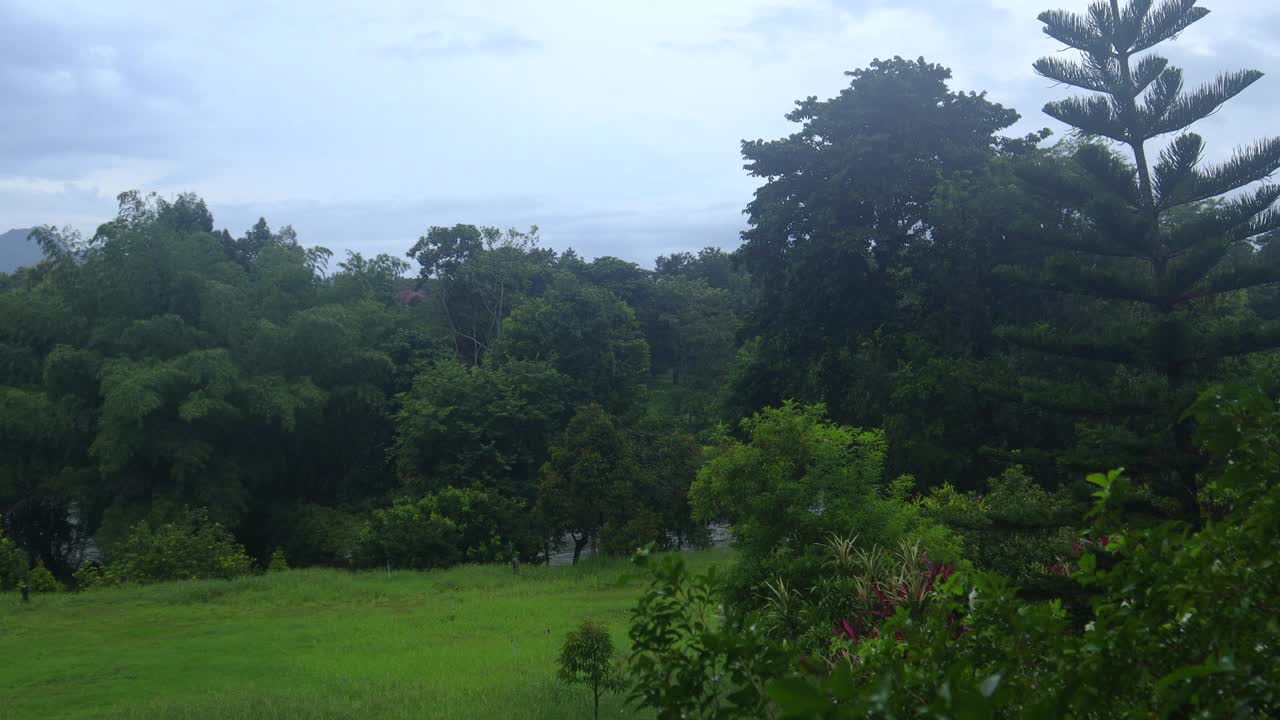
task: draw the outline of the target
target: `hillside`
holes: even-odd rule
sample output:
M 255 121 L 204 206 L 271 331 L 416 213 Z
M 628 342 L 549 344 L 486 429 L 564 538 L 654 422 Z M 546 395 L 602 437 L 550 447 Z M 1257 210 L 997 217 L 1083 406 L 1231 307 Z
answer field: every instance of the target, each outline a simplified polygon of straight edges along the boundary
M 39 262 L 43 256 L 41 249 L 37 244 L 27 239 L 32 229 L 12 229 L 0 235 L 0 272 L 10 273 L 20 267 L 33 265 Z

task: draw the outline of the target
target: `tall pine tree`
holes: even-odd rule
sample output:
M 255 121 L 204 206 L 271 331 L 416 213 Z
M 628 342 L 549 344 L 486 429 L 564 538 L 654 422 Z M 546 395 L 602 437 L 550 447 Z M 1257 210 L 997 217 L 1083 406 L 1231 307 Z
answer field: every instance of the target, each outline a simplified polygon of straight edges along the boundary
M 1142 53 L 1173 38 L 1209 13 L 1194 0 L 1106 0 L 1093 3 L 1085 16 L 1061 10 L 1041 13 L 1045 34 L 1081 53 L 1079 62 L 1048 56 L 1033 65 L 1041 76 L 1091 93 L 1048 103 L 1043 110 L 1089 139 L 1075 153 L 1074 172 L 1061 172 L 1062 163 L 1044 162 L 1026 172 L 1033 187 L 1070 207 L 1071 222 L 1039 238 L 1057 249 L 1043 265 L 1012 270 L 1011 276 L 1066 295 L 1076 311 L 1072 320 L 1006 329 L 1004 335 L 1015 344 L 1038 352 L 1056 377 L 1021 382 L 1021 397 L 1077 417 L 1075 447 L 1067 464 L 1124 463 L 1141 472 L 1186 511 L 1197 510 L 1196 459 L 1182 414 L 1189 400 L 1210 381 L 1248 369 L 1247 355 L 1280 347 L 1280 323 L 1258 319 L 1241 299 L 1248 290 L 1280 281 L 1278 255 L 1261 251 L 1280 225 L 1280 187 L 1262 182 L 1280 167 L 1280 139 L 1270 138 L 1236 150 L 1230 159 L 1217 165 L 1202 163 L 1206 143 L 1188 128 L 1263 77 L 1255 70 L 1225 73 L 1197 89 L 1184 90 L 1182 72 L 1159 55 Z M 1156 152 L 1148 144 L 1171 133 L 1176 136 Z M 1133 161 L 1116 152 L 1106 141 L 1120 144 Z

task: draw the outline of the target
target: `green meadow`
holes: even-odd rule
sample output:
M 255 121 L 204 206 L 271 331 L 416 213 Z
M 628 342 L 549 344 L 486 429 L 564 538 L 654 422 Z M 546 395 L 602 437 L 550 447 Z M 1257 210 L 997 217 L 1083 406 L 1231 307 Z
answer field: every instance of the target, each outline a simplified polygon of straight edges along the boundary
M 298 570 L 226 581 L 194 581 L 107 589 L 79 594 L 38 594 L 25 606 L 10 592 L 0 605 L 0 714 L 6 720 L 49 718 L 590 718 L 590 695 L 581 687 L 565 687 L 555 680 L 555 656 L 567 631 L 589 617 L 608 624 L 621 653 L 626 651 L 627 617 L 645 579 L 628 562 L 616 560 L 584 563 L 576 567 L 523 567 L 518 577 L 506 566 L 465 566 L 439 572 L 349 572 L 321 569 Z M 637 717 L 619 696 L 602 703 L 602 718 Z M 731 556 L 723 550 L 687 554 L 696 567 L 727 563 Z

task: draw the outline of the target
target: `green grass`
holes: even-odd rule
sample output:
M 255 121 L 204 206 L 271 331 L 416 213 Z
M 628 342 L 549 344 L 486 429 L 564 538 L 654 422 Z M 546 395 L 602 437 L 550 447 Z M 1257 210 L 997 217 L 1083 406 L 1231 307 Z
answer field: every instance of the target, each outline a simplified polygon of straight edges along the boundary
M 299 570 L 227 581 L 194 581 L 70 594 L 33 596 L 31 604 L 21 605 L 15 592 L 0 597 L 0 718 L 464 718 L 590 718 L 589 694 L 581 687 L 564 687 L 554 680 L 556 653 L 567 631 L 589 617 L 608 624 L 621 651 L 625 653 L 627 617 L 644 580 L 623 560 L 555 568 L 525 566 L 517 577 L 505 566 L 469 566 L 434 572 L 352 573 L 330 570 Z M 702 567 L 730 561 L 725 550 L 687 554 L 691 565 Z M 602 704 L 602 718 L 638 717 L 619 697 Z

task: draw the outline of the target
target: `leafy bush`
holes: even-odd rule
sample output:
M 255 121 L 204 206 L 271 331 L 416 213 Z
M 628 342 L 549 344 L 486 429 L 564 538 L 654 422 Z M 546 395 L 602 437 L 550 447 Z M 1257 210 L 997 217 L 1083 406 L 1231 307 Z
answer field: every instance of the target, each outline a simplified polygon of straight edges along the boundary
M 267 572 L 282 572 L 290 569 L 285 552 L 282 548 L 276 548 L 272 554 L 266 569 Z
M 1086 518 L 1096 542 L 1085 543 L 1071 579 L 1093 590 L 1092 620 L 1074 628 L 1062 601 L 1027 602 L 1007 579 L 995 573 L 959 572 L 932 589 L 925 604 L 897 603 L 872 633 L 837 628 L 848 650 L 832 664 L 816 664 L 801 657 L 758 670 L 752 679 L 769 690 L 760 713 L 786 718 L 993 717 L 1060 718 L 1105 717 L 1280 717 L 1280 628 L 1273 602 L 1280 594 L 1280 434 L 1280 405 L 1257 388 L 1221 388 L 1205 394 L 1189 413 L 1198 421 L 1198 438 L 1215 460 L 1204 489 L 1224 515 L 1198 526 L 1179 521 L 1130 530 L 1127 507 L 1132 487 L 1120 470 L 1090 476 L 1096 502 Z M 668 647 L 688 647 L 707 631 L 685 618 L 691 605 L 672 590 L 673 580 L 660 574 L 654 584 L 664 591 L 644 596 L 633 620 L 633 636 Z M 637 692 L 661 710 L 686 707 L 707 695 L 702 683 L 661 685 L 661 674 L 650 672 Z M 729 623 L 734 639 L 721 639 L 700 659 L 686 656 L 686 677 L 711 676 L 735 643 L 760 644 L 752 628 Z M 786 652 L 782 643 L 770 643 L 768 652 Z M 706 604 L 715 590 L 701 585 Z
M 287 533 L 281 539 L 281 546 L 294 565 L 301 567 L 320 564 L 331 565 L 348 564 L 357 543 L 361 521 L 358 515 L 333 508 L 310 504 L 305 504 L 289 515 Z
M 210 519 L 205 509 L 183 511 L 177 519 L 153 528 L 145 521 L 135 524 L 126 538 L 111 549 L 108 555 L 109 561 L 98 578 L 91 578 L 91 571 L 86 570 L 81 579 L 94 584 L 147 583 L 189 579 L 230 578 L 249 573 L 253 564 L 243 548 L 226 528 Z
M 59 592 L 63 590 L 63 586 L 49 570 L 45 566 L 42 560 L 37 562 L 36 566 L 30 570 L 27 579 L 28 586 L 31 592 L 42 593 Z
M 404 498 L 396 500 L 392 507 L 375 511 L 359 534 L 356 562 L 365 566 L 379 566 L 388 562 L 398 567 L 420 569 L 446 567 L 462 562 L 489 562 L 506 556 L 505 547 L 513 537 L 519 539 L 516 520 L 517 504 L 493 493 L 475 489 L 447 488 L 415 500 Z
M 661 526 L 661 520 L 655 513 L 643 508 L 637 510 L 635 516 L 606 526 L 601 533 L 600 546 L 603 553 L 607 555 L 624 557 L 664 536 Z
M 73 573 L 76 590 L 88 590 L 100 586 L 104 584 L 103 576 L 104 576 L 103 566 L 95 562 L 83 562 Z
M 947 560 L 957 557 L 958 545 L 947 530 L 925 516 L 909 496 L 915 481 L 908 476 L 887 484 L 882 480 L 885 452 L 884 434 L 877 430 L 860 430 L 828 422 L 823 405 L 806 406 L 788 402 L 779 408 L 767 409 L 741 422 L 745 443 L 730 435 L 727 428 L 720 427 L 689 494 L 698 520 L 730 522 L 739 560 L 729 584 L 731 603 L 740 608 L 752 606 L 764 583 L 782 579 L 788 586 L 813 586 L 823 574 L 821 547 L 830 533 L 856 533 L 861 546 L 892 546 L 907 535 L 919 540 L 932 557 Z
M 738 623 L 724 616 L 721 600 L 723 581 L 714 568 L 705 575 L 691 576 L 680 556 L 672 554 L 652 564 L 650 584 L 642 594 L 633 612 L 629 636 L 632 644 L 629 665 L 635 683 L 629 698 L 638 705 L 655 711 L 659 720 L 684 720 L 688 718 L 751 719 L 765 717 L 770 704 L 765 694 L 765 681 L 782 674 L 788 667 L 788 657 L 779 644 L 769 641 L 754 625 Z M 635 557 L 640 566 L 651 565 L 646 552 Z
M 624 674 L 615 657 L 614 645 L 605 627 L 592 621 L 587 621 L 569 633 L 561 649 L 558 659 L 560 680 L 569 684 L 584 684 L 590 687 L 593 694 L 595 719 L 599 719 L 599 701 L 602 694 L 620 689 L 624 686 Z
M 11 540 L 5 536 L 2 525 L 0 527 L 0 590 L 12 590 L 18 586 L 27 573 L 28 565 L 25 553 Z

